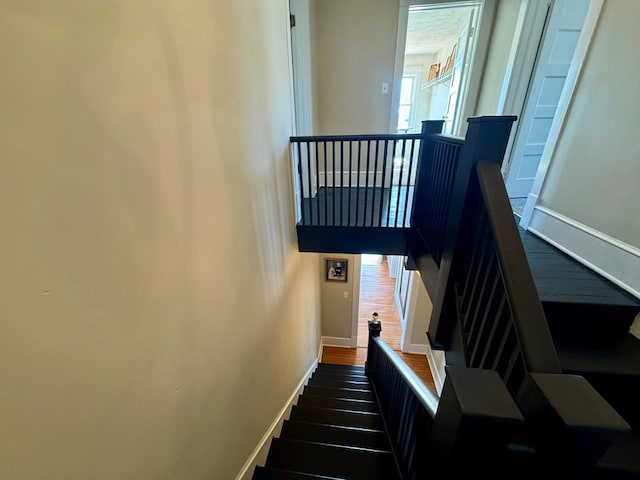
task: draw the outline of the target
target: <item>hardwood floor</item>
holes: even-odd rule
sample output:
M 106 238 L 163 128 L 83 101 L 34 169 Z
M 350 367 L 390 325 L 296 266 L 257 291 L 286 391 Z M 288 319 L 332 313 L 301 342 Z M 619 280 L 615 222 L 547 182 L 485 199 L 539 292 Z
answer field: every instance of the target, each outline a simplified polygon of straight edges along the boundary
M 400 350 L 401 334 L 401 327 L 394 296 L 395 279 L 389 276 L 389 267 L 386 257 L 376 256 L 363 256 L 360 291 L 360 298 L 357 341 L 357 348 L 323 347 L 322 363 L 333 363 L 349 365 L 364 365 L 367 353 L 368 333 L 368 322 L 373 312 L 378 312 L 382 326 L 381 337 L 414 371 L 435 393 L 436 389 L 426 356 L 405 353 Z

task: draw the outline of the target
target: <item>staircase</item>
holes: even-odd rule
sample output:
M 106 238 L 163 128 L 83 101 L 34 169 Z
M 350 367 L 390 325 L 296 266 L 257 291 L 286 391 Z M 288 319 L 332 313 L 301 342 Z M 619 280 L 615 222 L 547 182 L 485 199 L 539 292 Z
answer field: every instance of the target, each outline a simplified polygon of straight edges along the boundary
M 289 419 L 285 421 L 279 437 L 272 440 L 265 467 L 257 466 L 252 479 L 257 480 L 336 479 L 371 480 L 380 479 L 391 480 L 400 478 L 385 428 L 372 387 L 364 371 L 364 367 L 327 364 L 320 363 L 314 372 L 298 401 L 293 407 Z
M 599 478 L 627 478 L 633 474 L 640 477 L 640 413 L 637 407 L 640 401 L 640 341 L 628 332 L 636 316 L 640 311 L 640 301 L 635 298 L 592 270 L 574 260 L 540 238 L 524 230 L 519 229 L 524 248 L 559 358 L 563 373 L 583 376 L 633 428 L 633 434 L 622 437 L 609 449 L 599 463 Z

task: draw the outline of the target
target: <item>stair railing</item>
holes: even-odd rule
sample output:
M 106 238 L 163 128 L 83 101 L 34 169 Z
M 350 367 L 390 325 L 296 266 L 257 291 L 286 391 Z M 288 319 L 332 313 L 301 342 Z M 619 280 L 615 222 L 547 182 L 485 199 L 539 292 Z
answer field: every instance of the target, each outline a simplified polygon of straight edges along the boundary
M 448 276 L 451 247 L 456 238 L 461 221 L 463 202 L 471 174 L 478 161 L 489 158 L 503 158 L 507 145 L 515 116 L 483 116 L 468 119 L 468 128 L 464 138 L 452 137 L 439 134 L 441 124 L 434 122 L 423 122 L 423 133 L 424 139 L 421 146 L 420 163 L 411 225 L 412 229 L 409 244 L 409 263 L 413 269 L 420 271 L 421 278 L 429 294 L 433 298 Z
M 448 271 L 433 301 L 434 306 L 428 335 L 434 346 L 446 349 L 447 364 L 496 371 L 524 415 L 525 423 L 523 442 L 535 450 L 539 468 L 571 478 L 578 478 L 589 473 L 608 447 L 630 428 L 625 422 L 583 377 L 563 374 L 514 219 L 500 170 L 500 159 L 488 158 L 477 163 L 470 177 L 462 208 L 460 228 L 446 260 Z
M 365 370 L 372 383 L 402 478 L 409 480 L 426 478 L 430 475 L 440 474 L 453 475 L 466 473 L 471 466 L 474 473 L 500 473 L 508 443 L 522 424 L 522 417 L 511 397 L 495 372 L 463 368 L 449 369 L 442 393 L 442 397 L 438 398 L 394 351 L 380 338 L 381 324 L 370 321 L 368 350 Z
M 299 225 L 318 226 L 404 228 L 409 226 L 422 138 L 422 134 L 373 134 L 363 135 L 299 136 L 290 138 L 296 166 L 299 188 L 298 203 L 300 207 Z

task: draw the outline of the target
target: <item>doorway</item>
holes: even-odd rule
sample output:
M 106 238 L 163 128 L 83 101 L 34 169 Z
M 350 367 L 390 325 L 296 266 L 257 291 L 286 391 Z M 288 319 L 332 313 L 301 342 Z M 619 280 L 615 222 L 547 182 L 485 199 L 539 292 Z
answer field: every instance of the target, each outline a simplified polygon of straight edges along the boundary
M 536 178 L 546 144 L 558 109 L 568 73 L 585 20 L 590 0 L 555 0 L 552 6 L 546 6 L 546 25 L 537 55 L 521 117 L 516 128 L 514 140 L 505 171 L 505 182 L 514 213 L 521 217 Z
M 401 333 L 400 316 L 395 304 L 396 267 L 393 257 L 383 255 L 361 254 L 360 293 L 358 311 L 357 347 L 366 348 L 368 343 L 368 322 L 371 318 L 374 311 L 378 313 L 383 326 L 381 336 L 392 349 L 399 351 Z
M 421 120 L 445 120 L 443 131 L 448 134 L 460 134 L 464 124 L 466 99 L 468 98 L 471 72 L 479 36 L 477 32 L 484 2 L 476 1 L 441 4 L 413 5 L 407 7 L 406 18 L 401 8 L 399 17 L 398 36 L 398 45 L 396 53 L 396 77 L 398 81 L 394 83 L 394 105 L 392 109 L 391 131 L 399 133 L 416 133 L 421 131 Z

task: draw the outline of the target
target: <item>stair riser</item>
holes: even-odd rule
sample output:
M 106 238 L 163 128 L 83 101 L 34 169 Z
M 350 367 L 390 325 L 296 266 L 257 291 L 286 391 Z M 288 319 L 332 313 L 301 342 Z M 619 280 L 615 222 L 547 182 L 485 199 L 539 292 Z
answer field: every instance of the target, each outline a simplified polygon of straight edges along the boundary
M 342 448 L 275 438 L 272 443 L 266 465 L 272 467 L 287 470 L 357 480 L 370 480 L 375 478 L 398 479 L 392 454 Z
M 303 395 L 298 400 L 297 405 L 306 406 L 311 406 L 328 408 L 352 410 L 357 411 L 372 412 L 379 413 L 378 405 L 374 402 L 355 400 L 351 400 L 336 398 L 329 398 L 320 396 L 308 395 Z
M 312 377 L 309 381 L 307 385 L 322 386 L 338 388 L 345 388 L 363 390 L 370 391 L 372 390 L 371 386 L 369 382 L 352 381 L 336 379 L 316 378 Z
M 315 407 L 299 406 L 293 406 L 290 418 L 292 420 L 323 424 L 345 426 L 372 429 L 383 430 L 384 426 L 381 417 L 376 414 L 368 414 L 356 412 Z
M 319 443 L 366 448 L 385 451 L 391 451 L 386 434 L 380 430 L 380 432 L 345 428 L 286 420 L 281 431 L 280 438 L 306 441 Z
M 639 307 L 632 307 L 609 305 L 597 305 L 554 302 L 543 302 L 544 311 L 554 340 L 562 343 L 575 341 L 577 337 L 585 339 L 592 339 L 598 342 L 604 342 L 627 335 L 635 317 L 640 311 Z
M 280 469 L 271 468 L 269 467 L 263 467 L 257 466 L 251 480 L 326 480 L 326 477 L 322 477 L 314 475 L 295 472 L 291 472 Z
M 368 391 L 356 390 L 340 389 L 327 387 L 309 386 L 309 385 L 304 388 L 303 394 L 318 395 L 333 398 L 347 398 L 364 400 L 375 401 L 375 397 L 373 393 Z
M 347 373 L 342 372 L 324 371 L 317 371 L 313 373 L 312 378 L 329 378 L 346 380 L 361 381 L 368 382 L 369 380 L 367 376 L 363 374 Z
M 364 367 L 355 366 L 351 366 L 332 364 L 319 364 L 316 371 L 322 371 L 345 372 L 349 372 L 363 375 L 365 374 Z

